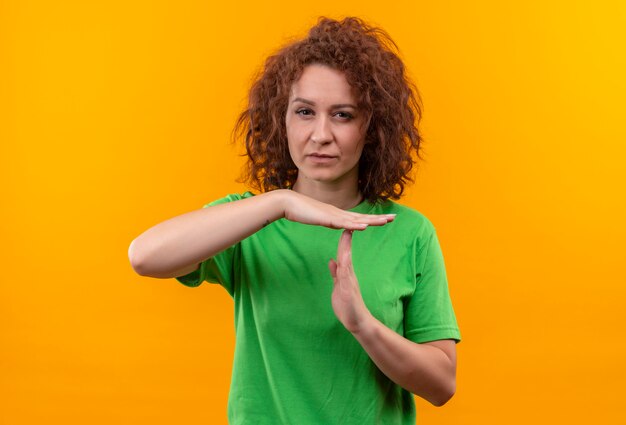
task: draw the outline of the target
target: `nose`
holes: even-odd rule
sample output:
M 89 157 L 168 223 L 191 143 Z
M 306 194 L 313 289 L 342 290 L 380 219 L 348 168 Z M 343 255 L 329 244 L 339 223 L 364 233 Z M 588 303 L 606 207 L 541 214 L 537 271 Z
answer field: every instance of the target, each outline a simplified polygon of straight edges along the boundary
M 312 133 L 311 132 L 310 140 L 315 143 L 324 144 L 330 143 L 333 139 L 332 132 L 330 126 L 329 119 L 323 116 L 316 120 Z

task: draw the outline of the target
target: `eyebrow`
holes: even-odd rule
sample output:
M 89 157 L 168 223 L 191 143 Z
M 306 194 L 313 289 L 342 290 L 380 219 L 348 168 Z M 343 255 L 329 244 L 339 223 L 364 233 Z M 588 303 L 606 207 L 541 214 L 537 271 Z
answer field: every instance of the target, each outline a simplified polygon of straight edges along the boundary
M 300 102 L 305 103 L 310 105 L 315 106 L 315 102 L 303 98 L 297 97 L 291 102 L 294 103 L 299 101 Z M 347 107 L 355 109 L 357 109 L 356 105 L 350 104 L 335 104 L 330 106 L 332 107 L 330 108 L 343 108 Z

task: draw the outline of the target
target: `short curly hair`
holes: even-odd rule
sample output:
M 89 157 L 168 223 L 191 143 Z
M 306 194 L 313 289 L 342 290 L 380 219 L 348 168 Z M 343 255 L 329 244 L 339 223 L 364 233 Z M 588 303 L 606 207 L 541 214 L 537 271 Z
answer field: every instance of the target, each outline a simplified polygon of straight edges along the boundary
M 247 108 L 239 115 L 233 131 L 234 140 L 244 139 L 248 159 L 241 181 L 262 192 L 292 187 L 296 180 L 298 171 L 289 153 L 285 120 L 292 84 L 299 79 L 305 67 L 311 64 L 322 64 L 343 72 L 357 97 L 358 106 L 369 119 L 363 151 L 359 163 L 359 189 L 367 201 L 377 202 L 400 198 L 407 183 L 414 181 L 410 175 L 415 162 L 413 154 L 420 158 L 420 145 L 422 138 L 418 128 L 422 110 L 419 92 L 407 76 L 396 45 L 384 30 L 369 25 L 359 18 L 349 17 L 339 21 L 320 16 L 317 24 L 310 29 L 307 37 L 287 45 L 266 59 L 265 64 L 250 89 Z

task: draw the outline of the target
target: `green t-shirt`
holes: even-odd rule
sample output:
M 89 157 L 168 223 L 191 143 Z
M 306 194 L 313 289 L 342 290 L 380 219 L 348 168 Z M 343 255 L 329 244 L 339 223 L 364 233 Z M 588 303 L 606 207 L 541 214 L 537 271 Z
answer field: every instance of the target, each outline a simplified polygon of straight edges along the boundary
M 415 424 L 416 417 L 413 395 L 390 380 L 378 369 L 358 342 L 337 319 L 331 306 L 332 280 L 328 267 L 329 259 L 336 258 L 337 246 L 342 231 L 280 219 L 202 263 L 198 270 L 175 279 L 188 286 L 197 286 L 205 281 L 221 284 L 234 299 L 236 341 L 227 417 L 231 425 L 248 424 L 330 425 Z M 382 204 L 362 203 L 349 211 L 373 214 L 397 214 L 395 220 L 387 225 L 354 232 L 352 246 L 353 265 L 365 304 L 375 317 L 397 333 L 416 343 L 445 339 L 461 340 L 449 294 L 444 261 L 434 226 L 423 214 L 411 208 L 389 201 Z M 254 196 L 247 192 L 241 195 L 233 194 L 204 206 L 210 206 Z

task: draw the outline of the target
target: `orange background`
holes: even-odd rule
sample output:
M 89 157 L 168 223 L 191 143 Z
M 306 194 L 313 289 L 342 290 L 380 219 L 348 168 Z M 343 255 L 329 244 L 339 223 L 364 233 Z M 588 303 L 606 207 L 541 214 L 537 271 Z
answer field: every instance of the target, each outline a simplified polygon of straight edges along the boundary
M 253 75 L 266 56 L 292 36 L 302 35 L 320 16 L 358 15 L 385 28 L 399 45 L 406 65 L 421 91 L 424 103 L 425 162 L 420 165 L 416 183 L 402 202 L 423 212 L 436 225 L 445 257 L 451 293 L 464 340 L 459 344 L 458 394 L 441 409 L 418 399 L 418 424 L 626 423 L 621 401 L 626 373 L 624 245 L 626 234 L 624 100 L 626 96 L 626 7 L 622 1 L 431 2 L 409 1 L 222 2 L 218 7 L 207 1 L 9 2 L 0 2 L 0 151 L 2 263 L 0 294 L 0 424 L 225 424 L 233 345 L 232 301 L 221 287 L 205 284 L 192 290 L 174 281 L 136 276 L 126 255 L 131 240 L 152 225 L 244 187 L 234 182 L 242 162 L 239 148 L 229 145 L 230 132 Z

